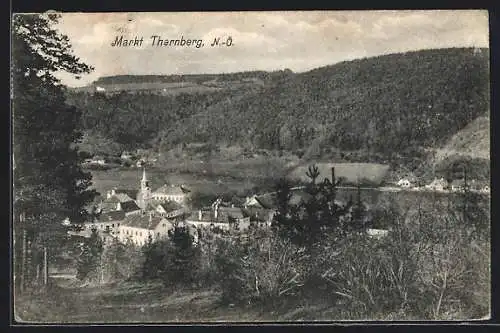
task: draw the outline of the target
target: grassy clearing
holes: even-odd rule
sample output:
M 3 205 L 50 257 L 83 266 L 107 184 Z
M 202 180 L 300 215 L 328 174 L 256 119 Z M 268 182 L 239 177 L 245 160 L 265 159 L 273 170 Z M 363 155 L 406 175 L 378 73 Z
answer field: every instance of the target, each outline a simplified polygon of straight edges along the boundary
M 153 190 L 165 184 L 184 184 L 198 192 L 219 194 L 231 192 L 245 193 L 255 187 L 268 183 L 269 179 L 278 177 L 282 174 L 283 166 L 285 162 L 279 159 L 271 159 L 258 158 L 236 161 L 220 161 L 210 162 L 195 161 L 173 162 L 152 168 L 147 169 L 149 179 Z M 98 192 L 103 193 L 114 187 L 137 189 L 142 175 L 142 168 L 118 168 L 107 170 L 92 170 L 93 186 Z

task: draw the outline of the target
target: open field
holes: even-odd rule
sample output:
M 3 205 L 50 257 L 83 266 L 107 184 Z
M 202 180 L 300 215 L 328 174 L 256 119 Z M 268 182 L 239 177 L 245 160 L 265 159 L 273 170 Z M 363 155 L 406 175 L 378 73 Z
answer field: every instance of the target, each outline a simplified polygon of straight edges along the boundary
M 283 172 L 285 162 L 278 159 L 250 159 L 238 161 L 223 161 L 211 162 L 197 161 L 173 162 L 157 167 L 147 168 L 147 173 L 153 190 L 165 184 L 183 184 L 195 191 L 204 193 L 219 194 L 233 192 L 244 195 L 256 186 L 271 188 L 274 183 L 270 180 L 279 178 Z M 138 188 L 142 172 L 142 168 L 120 168 L 107 170 L 92 170 L 94 187 L 98 192 L 102 193 L 114 187 L 134 189 Z

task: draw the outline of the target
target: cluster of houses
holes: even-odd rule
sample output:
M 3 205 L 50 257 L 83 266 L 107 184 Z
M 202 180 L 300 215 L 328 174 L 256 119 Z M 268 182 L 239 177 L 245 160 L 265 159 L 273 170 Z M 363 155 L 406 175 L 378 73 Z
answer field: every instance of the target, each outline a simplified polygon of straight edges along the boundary
M 154 241 L 168 236 L 169 232 L 177 225 L 185 225 L 196 240 L 204 230 L 237 230 L 242 231 L 252 226 L 270 226 L 276 210 L 276 203 L 273 194 L 255 195 L 246 198 L 243 204 L 237 205 L 218 199 L 209 206 L 201 209 L 191 209 L 189 202 L 190 189 L 182 185 L 164 185 L 153 191 L 151 187 L 144 168 L 138 189 L 111 189 L 97 204 L 97 216 L 94 221 L 86 223 L 83 233 L 87 238 L 93 229 L 97 230 L 99 234 L 108 238 L 115 238 L 124 243 L 131 242 L 138 246 L 143 246 L 150 238 Z M 402 179 L 396 184 L 404 189 L 439 191 L 464 191 L 464 182 L 456 181 L 449 184 L 445 179 L 440 178 L 423 187 L 415 186 L 413 182 L 408 179 Z M 293 192 L 289 203 L 296 205 L 303 201 L 308 199 L 308 194 L 301 190 Z M 471 190 L 490 193 L 488 185 L 473 180 L 468 182 Z M 370 228 L 369 232 L 388 232 Z M 338 206 L 346 203 L 338 201 Z
M 158 160 L 155 158 L 148 158 L 146 153 L 139 150 L 137 152 L 123 151 L 120 157 L 115 157 L 111 158 L 106 156 L 100 155 L 95 155 L 91 158 L 88 158 L 83 161 L 83 166 L 99 166 L 103 167 L 110 166 L 114 164 L 128 165 L 139 168 L 143 167 L 149 164 L 155 163 Z
M 237 207 L 233 204 L 217 199 L 211 206 L 196 210 L 190 209 L 188 199 L 191 190 L 182 185 L 165 185 L 152 191 L 144 168 L 139 190 L 121 189 L 113 189 L 108 192 L 97 205 L 97 218 L 93 221 L 85 224 L 84 234 L 88 236 L 94 228 L 102 235 L 115 238 L 124 243 L 130 241 L 136 245 L 143 246 L 150 238 L 154 241 L 168 236 L 168 232 L 173 229 L 175 225 L 183 224 L 189 228 L 191 234 L 196 238 L 203 229 L 209 229 L 218 228 L 222 230 L 243 230 L 253 225 L 270 225 L 274 211 L 270 206 L 258 200 L 256 196 L 247 199 L 243 207 Z
M 443 178 L 436 178 L 430 183 L 423 186 L 419 186 L 413 179 L 406 178 L 402 178 L 395 184 L 403 189 L 414 190 L 424 190 L 440 192 L 464 192 L 465 190 L 466 182 L 462 179 L 456 179 L 450 182 Z M 467 184 L 468 189 L 473 192 L 488 194 L 490 193 L 490 187 L 487 183 L 479 181 L 473 180 L 469 180 Z

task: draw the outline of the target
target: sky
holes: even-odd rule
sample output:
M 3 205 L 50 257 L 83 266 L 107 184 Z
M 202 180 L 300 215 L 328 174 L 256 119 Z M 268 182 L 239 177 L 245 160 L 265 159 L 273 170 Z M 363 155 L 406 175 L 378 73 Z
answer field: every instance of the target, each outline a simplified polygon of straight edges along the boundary
M 258 70 L 275 70 L 290 69 L 295 72 L 302 72 L 319 67 L 353 59 L 424 49 L 454 47 L 488 47 L 488 12 L 478 10 L 456 10 L 414 11 L 313 11 L 291 12 L 237 12 L 171 13 L 64 13 L 56 28 L 70 39 L 75 54 L 84 62 L 95 67 L 94 71 L 78 80 L 64 73 L 57 74 L 63 83 L 69 86 L 84 86 L 103 76 L 116 75 L 181 74 L 223 73 Z M 163 39 L 202 39 L 205 47 L 152 47 L 150 37 L 157 34 Z M 126 39 L 144 38 L 141 47 L 116 47 L 110 46 L 118 35 Z M 209 47 L 217 36 L 222 41 L 231 36 L 232 46 Z

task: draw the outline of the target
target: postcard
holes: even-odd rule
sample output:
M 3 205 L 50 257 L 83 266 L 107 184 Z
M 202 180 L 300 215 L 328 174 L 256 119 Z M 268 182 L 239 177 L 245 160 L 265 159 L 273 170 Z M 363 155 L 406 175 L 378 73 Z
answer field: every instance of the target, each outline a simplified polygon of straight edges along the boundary
M 13 321 L 17 324 L 201 324 L 389 321 L 469 321 L 490 319 L 490 63 L 488 12 L 484 10 L 395 10 L 391 11 L 346 11 L 55 13 L 15 13 L 12 17 L 12 167 L 13 171 L 12 270 Z

